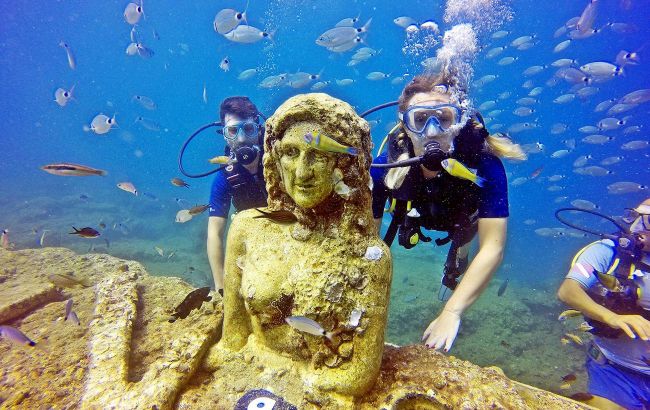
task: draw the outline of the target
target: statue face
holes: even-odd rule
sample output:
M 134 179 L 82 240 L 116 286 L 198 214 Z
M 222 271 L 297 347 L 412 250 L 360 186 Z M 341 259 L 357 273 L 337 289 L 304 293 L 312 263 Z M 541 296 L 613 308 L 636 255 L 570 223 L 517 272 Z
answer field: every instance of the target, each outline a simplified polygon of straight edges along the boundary
M 304 135 L 313 131 L 322 131 L 317 123 L 307 122 L 300 122 L 293 125 L 286 130 L 282 139 L 279 143 L 279 158 L 281 174 L 285 192 L 300 206 L 304 208 L 313 208 L 324 200 L 332 193 L 334 186 L 332 175 L 336 163 L 335 154 L 315 149 L 305 142 Z

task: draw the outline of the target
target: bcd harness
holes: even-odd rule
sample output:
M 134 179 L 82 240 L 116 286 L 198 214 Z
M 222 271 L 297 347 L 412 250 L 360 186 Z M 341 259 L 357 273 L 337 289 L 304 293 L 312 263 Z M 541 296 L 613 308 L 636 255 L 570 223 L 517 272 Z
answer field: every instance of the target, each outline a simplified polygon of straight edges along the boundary
M 399 244 L 409 250 L 421 241 L 430 243 L 431 239 L 422 233 L 421 227 L 447 232 L 447 237 L 434 240 L 437 246 L 441 246 L 451 242 L 444 267 L 442 284 L 453 290 L 457 285 L 459 277 L 467 266 L 467 258 L 458 259 L 458 250 L 473 239 L 477 231 L 478 210 L 468 210 L 466 204 L 451 200 L 446 204 L 435 203 L 429 198 L 440 197 L 438 191 L 446 189 L 451 192 L 464 191 L 479 191 L 470 181 L 463 181 L 442 172 L 432 180 L 426 181 L 420 172 L 418 165 L 411 169 L 400 187 L 390 191 L 390 206 L 385 212 L 392 213 L 392 219 L 383 240 L 390 246 L 397 235 Z M 471 120 L 455 139 L 455 148 L 451 156 L 466 164 L 476 164 L 482 151 L 487 132 L 485 128 L 475 128 Z M 389 158 L 395 160 L 400 151 L 408 150 L 410 158 L 415 156 L 412 144 L 402 129 L 398 129 L 389 134 L 388 145 Z M 450 190 L 449 186 L 456 186 L 459 188 Z M 454 208 L 454 212 L 450 212 L 449 205 Z M 413 206 L 416 202 L 420 209 Z
M 642 296 L 642 288 L 635 283 L 635 274 L 641 265 L 646 272 L 650 271 L 650 267 L 627 254 L 618 252 L 614 246 L 614 253 L 606 271 L 602 272 L 595 272 L 598 282 L 597 286 L 590 288 L 587 292 L 594 301 L 617 314 L 630 315 L 639 315 L 650 321 L 650 312 L 637 304 Z M 586 321 L 594 328 L 589 332 L 595 335 L 607 338 L 616 338 L 624 332 L 620 329 L 614 329 L 597 320 L 585 317 Z M 571 264 L 571 269 L 575 266 L 579 257 L 592 245 L 600 242 L 592 242 L 581 249 L 574 257 Z
M 231 164 L 224 168 L 226 179 L 231 188 L 233 204 L 237 211 L 258 207 L 263 207 L 267 205 L 267 194 L 265 182 L 261 172 L 262 153 L 260 151 L 257 166 L 258 172 L 254 175 L 249 172 L 244 166 L 238 163 Z

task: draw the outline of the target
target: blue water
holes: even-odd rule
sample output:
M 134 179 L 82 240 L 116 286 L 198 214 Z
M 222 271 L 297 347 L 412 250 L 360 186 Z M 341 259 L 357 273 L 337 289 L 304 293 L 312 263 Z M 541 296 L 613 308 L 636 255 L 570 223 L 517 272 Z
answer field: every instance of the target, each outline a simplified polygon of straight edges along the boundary
M 390 73 L 392 77 L 421 72 L 420 61 L 435 54 L 435 48 L 420 56 L 404 54 L 405 32 L 391 21 L 404 14 L 420 21 L 433 18 L 444 30 L 450 27 L 442 23 L 443 3 L 430 1 L 379 2 L 363 1 L 312 2 L 299 0 L 254 2 L 247 9 L 249 24 L 275 32 L 274 40 L 249 45 L 232 43 L 215 33 L 211 25 L 216 13 L 225 6 L 243 10 L 244 2 L 167 1 L 145 2 L 145 18 L 137 27 L 143 42 L 156 52 L 150 60 L 124 54 L 132 27 L 121 17 L 127 2 L 40 2 L 4 1 L 0 6 L 3 23 L 0 29 L 1 130 L 0 173 L 2 177 L 0 226 L 8 228 L 17 248 L 38 247 L 43 230 L 48 230 L 44 246 L 68 246 L 80 252 L 100 251 L 143 262 L 153 274 L 183 276 L 198 286 L 211 282 L 205 251 L 205 214 L 185 224 L 173 223 L 180 205 L 207 203 L 211 178 L 189 181 L 190 189 L 171 186 L 169 179 L 180 176 L 177 165 L 178 151 L 185 138 L 199 126 L 216 120 L 220 101 L 230 95 L 248 95 L 267 116 L 286 98 L 309 89 L 262 89 L 257 86 L 264 77 L 285 72 L 323 72 L 321 80 L 332 81 L 323 91 L 351 103 L 360 111 L 397 98 L 403 86 L 364 78 L 371 71 Z M 581 367 L 582 353 L 567 351 L 545 370 L 533 370 L 541 355 L 550 357 L 559 344 L 526 349 L 535 332 L 550 333 L 556 342 L 562 331 L 554 321 L 561 308 L 554 294 L 566 271 L 571 256 L 591 238 L 545 237 L 534 233 L 536 228 L 561 226 L 553 216 L 554 210 L 577 198 L 592 201 L 606 214 L 620 215 L 622 208 L 638 204 L 649 192 L 609 195 L 607 185 L 624 180 L 649 185 L 648 148 L 625 152 L 620 145 L 631 140 L 648 140 L 650 104 L 643 104 L 617 117 L 629 116 L 626 126 L 640 125 L 639 133 L 623 134 L 622 129 L 604 132 L 615 139 L 601 146 L 583 143 L 578 127 L 595 124 L 608 115 L 594 112 L 596 104 L 649 86 L 650 2 L 633 0 L 631 10 L 623 10 L 618 1 L 602 0 L 595 27 L 611 22 L 634 24 L 639 30 L 625 35 L 606 29 L 590 38 L 576 41 L 559 54 L 551 50 L 567 37 L 553 38 L 554 31 L 582 11 L 587 1 L 515 2 L 513 20 L 502 27 L 512 33 L 496 41 L 487 34 L 480 37 L 481 52 L 474 63 L 474 80 L 490 73 L 499 79 L 469 93 L 476 106 L 508 90 L 512 96 L 496 104 L 503 112 L 487 125 L 534 122 L 540 127 L 511 136 L 521 144 L 541 142 L 546 148 L 522 164 L 506 163 L 510 179 L 527 176 L 543 165 L 540 176 L 510 190 L 510 219 L 506 257 L 491 286 L 465 319 L 454 353 L 483 365 L 498 364 L 511 376 L 552 389 L 558 383 L 545 381 L 548 374 Z M 446 249 L 426 243 L 410 251 L 394 248 L 394 279 L 388 339 L 398 343 L 414 343 L 442 305 L 435 299 Z M 521 73 L 532 65 L 547 65 L 559 58 L 577 59 L 581 65 L 593 61 L 612 61 L 621 49 L 640 52 L 642 64 L 625 66 L 625 75 L 599 85 L 597 94 L 561 105 L 552 102 L 557 96 L 567 93 L 570 85 L 561 80 L 554 88 L 544 85 L 557 69 L 550 67 L 527 79 Z M 374 18 L 365 43 L 382 53 L 352 68 L 346 66 L 352 52 L 336 55 L 313 43 L 318 36 L 343 18 L 360 16 L 361 22 Z M 208 131 L 189 150 L 185 163 L 191 173 L 211 169 L 206 160 L 223 152 L 223 139 Z M 48 175 L 38 167 L 53 162 L 81 163 L 109 171 L 107 177 L 67 178 Z M 600 178 L 573 173 L 573 160 L 588 153 L 595 158 L 587 165 L 594 165 L 607 156 L 624 155 L 623 162 L 606 167 L 614 173 Z M 517 100 L 530 92 L 521 85 L 529 79 L 543 90 L 532 116 L 520 118 L 512 114 Z M 108 226 L 102 233 L 111 246 L 98 242 L 93 250 L 90 242 L 67 234 L 71 225 L 97 227 L 101 221 Z M 119 127 L 104 136 L 82 131 L 99 112 L 116 116 Z M 485 59 L 485 50 L 508 44 L 519 36 L 535 34 L 535 47 L 522 52 L 511 47 L 494 59 Z M 390 108 L 368 118 L 381 121 L 372 131 L 377 147 L 396 113 Z M 54 101 L 54 90 L 74 86 L 75 101 L 61 108 Z M 552 152 L 565 148 L 562 140 L 575 138 L 578 146 L 565 158 L 551 159 Z M 116 183 L 131 180 L 139 190 L 156 197 L 134 196 L 116 188 Z M 159 122 L 162 131 L 152 132 L 133 122 L 140 115 Z M 151 97 L 159 108 L 150 112 L 131 100 L 137 94 Z M 76 54 L 77 70 L 69 69 L 65 52 L 58 44 L 63 39 Z M 262 71 L 249 81 L 236 80 L 239 71 L 257 67 Z M 523 348 L 516 354 L 498 345 L 504 338 Z M 496 299 L 496 289 L 508 277 L 510 281 L 505 297 Z M 554 123 L 565 123 L 569 130 L 556 136 L 549 132 Z M 501 66 L 496 63 L 505 55 L 519 58 L 512 65 Z M 221 70 L 218 63 L 227 55 L 232 63 L 229 73 Z M 168 259 L 157 256 L 154 245 L 176 254 Z M 337 87 L 335 79 L 354 78 L 351 86 Z M 546 179 L 556 173 L 567 177 L 555 183 Z M 209 104 L 201 99 L 205 84 Z M 559 185 L 562 190 L 549 192 L 550 185 Z M 529 308 L 522 310 L 522 301 L 529 301 Z

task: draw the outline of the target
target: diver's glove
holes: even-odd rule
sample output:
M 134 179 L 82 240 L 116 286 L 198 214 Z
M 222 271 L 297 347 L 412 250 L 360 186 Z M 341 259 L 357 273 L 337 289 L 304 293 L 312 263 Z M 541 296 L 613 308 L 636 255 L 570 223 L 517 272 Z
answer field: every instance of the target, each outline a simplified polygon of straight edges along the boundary
M 436 141 L 429 141 L 425 146 L 425 150 L 421 160 L 421 164 L 426 168 L 431 171 L 441 171 L 442 167 L 441 162 L 449 157 L 449 155 L 441 149 L 440 144 Z

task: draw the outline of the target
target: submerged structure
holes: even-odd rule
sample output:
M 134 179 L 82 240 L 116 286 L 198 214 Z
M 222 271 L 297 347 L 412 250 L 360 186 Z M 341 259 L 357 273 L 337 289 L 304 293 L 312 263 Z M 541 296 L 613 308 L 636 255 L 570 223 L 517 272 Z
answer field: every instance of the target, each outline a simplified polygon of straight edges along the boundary
M 12 251 L 0 250 L 0 325 L 18 329 L 37 343 L 32 347 L 0 341 L 0 408 L 38 408 L 48 404 L 63 408 L 106 409 L 195 409 L 207 408 L 230 409 L 262 408 L 271 409 L 472 409 L 476 408 L 567 409 L 588 408 L 580 403 L 509 380 L 498 368 L 481 368 L 420 346 L 398 347 L 384 344 L 391 275 L 390 251 L 376 234 L 370 210 L 369 174 L 371 141 L 368 126 L 348 104 L 323 94 L 307 94 L 288 99 L 267 122 L 264 165 L 269 195 L 269 208 L 242 212 L 232 222 L 226 252 L 225 299 L 211 300 L 204 291 L 195 291 L 180 279 L 150 276 L 139 263 L 102 255 L 79 256 L 64 248 Z M 80 323 L 66 321 L 71 305 Z

